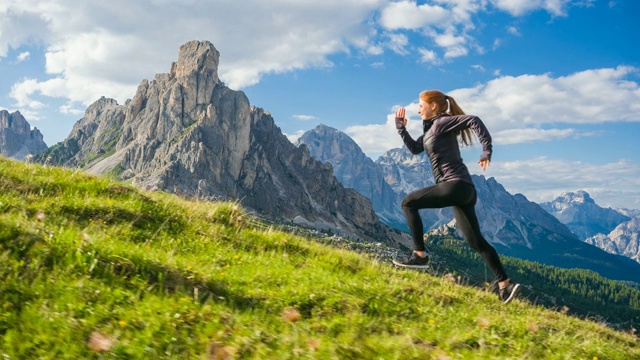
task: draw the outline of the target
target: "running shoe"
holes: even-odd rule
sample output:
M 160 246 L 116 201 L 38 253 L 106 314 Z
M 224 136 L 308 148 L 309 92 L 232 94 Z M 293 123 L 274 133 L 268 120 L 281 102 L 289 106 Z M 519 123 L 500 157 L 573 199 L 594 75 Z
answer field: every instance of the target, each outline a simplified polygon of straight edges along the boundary
M 509 303 L 512 299 L 516 297 L 520 290 L 520 284 L 516 283 L 512 283 L 510 282 L 507 286 L 501 289 L 499 289 L 499 297 L 501 301 L 505 304 Z
M 422 268 L 428 268 L 429 256 L 421 257 L 413 251 L 408 257 L 404 258 L 397 258 L 393 260 L 393 264 L 400 267 L 411 268 L 421 269 Z

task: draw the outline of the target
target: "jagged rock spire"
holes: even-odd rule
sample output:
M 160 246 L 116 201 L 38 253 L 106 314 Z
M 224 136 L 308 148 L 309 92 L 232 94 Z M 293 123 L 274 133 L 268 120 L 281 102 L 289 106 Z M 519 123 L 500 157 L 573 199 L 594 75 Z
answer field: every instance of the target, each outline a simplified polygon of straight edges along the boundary
M 31 128 L 31 126 L 19 111 L 11 113 L 5 110 L 0 110 L 0 155 L 12 158 L 19 160 L 23 160 L 28 157 L 41 153 L 47 149 L 47 145 L 43 142 L 43 136 L 37 128 Z

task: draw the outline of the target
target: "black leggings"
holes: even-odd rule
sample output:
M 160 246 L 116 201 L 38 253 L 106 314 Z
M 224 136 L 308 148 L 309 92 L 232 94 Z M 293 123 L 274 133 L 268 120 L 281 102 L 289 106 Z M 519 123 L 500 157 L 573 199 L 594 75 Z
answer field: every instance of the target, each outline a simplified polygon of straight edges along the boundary
M 411 233 L 416 251 L 425 251 L 423 222 L 419 214 L 419 209 L 432 208 L 440 208 L 452 206 L 455 219 L 459 228 L 469 245 L 480 254 L 495 276 L 498 281 L 504 281 L 508 278 L 497 253 L 481 234 L 478 220 L 474 209 L 477 199 L 477 193 L 473 184 L 462 181 L 446 181 L 412 192 L 402 200 L 402 205 Z

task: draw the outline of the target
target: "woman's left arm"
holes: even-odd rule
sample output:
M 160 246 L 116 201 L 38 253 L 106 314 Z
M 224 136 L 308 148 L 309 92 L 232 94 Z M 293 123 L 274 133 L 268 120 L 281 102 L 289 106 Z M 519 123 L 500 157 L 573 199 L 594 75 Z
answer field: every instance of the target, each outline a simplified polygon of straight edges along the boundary
M 438 119 L 437 131 L 441 132 L 460 131 L 469 128 L 474 132 L 482 146 L 483 151 L 480 158 L 481 162 L 485 161 L 489 162 L 491 160 L 492 152 L 492 139 L 488 130 L 480 118 L 474 115 L 456 115 L 452 116 L 446 116 Z

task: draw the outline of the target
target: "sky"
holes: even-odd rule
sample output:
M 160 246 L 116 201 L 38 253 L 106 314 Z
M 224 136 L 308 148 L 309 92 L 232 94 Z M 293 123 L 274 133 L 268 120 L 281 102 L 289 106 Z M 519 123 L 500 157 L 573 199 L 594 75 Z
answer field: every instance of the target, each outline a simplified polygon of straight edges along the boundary
M 479 116 L 492 134 L 494 149 L 492 162 L 484 176 L 493 177 L 513 194 L 520 193 L 536 203 L 550 201 L 565 192 L 586 190 L 600 207 L 640 209 L 640 51 L 640 1 L 634 0 L 264 0 L 143 0 L 133 1 L 61 0 L 0 0 L 0 110 L 19 111 L 31 125 L 40 129 L 48 146 L 64 140 L 89 105 L 103 96 L 123 103 L 134 96 L 139 83 L 160 73 L 168 73 L 181 45 L 191 40 L 209 40 L 220 53 L 219 77 L 228 87 L 245 92 L 251 104 L 271 112 L 277 126 L 294 142 L 302 133 L 322 124 L 341 130 L 353 138 L 373 161 L 389 149 L 403 146 L 392 122 L 398 107 L 406 107 L 410 132 L 415 138 L 421 134 L 421 120 L 416 111 L 419 92 L 435 88 L 456 99 L 465 113 Z M 482 149 L 478 146 L 463 149 L 463 156 L 472 174 L 483 174 L 476 162 Z

